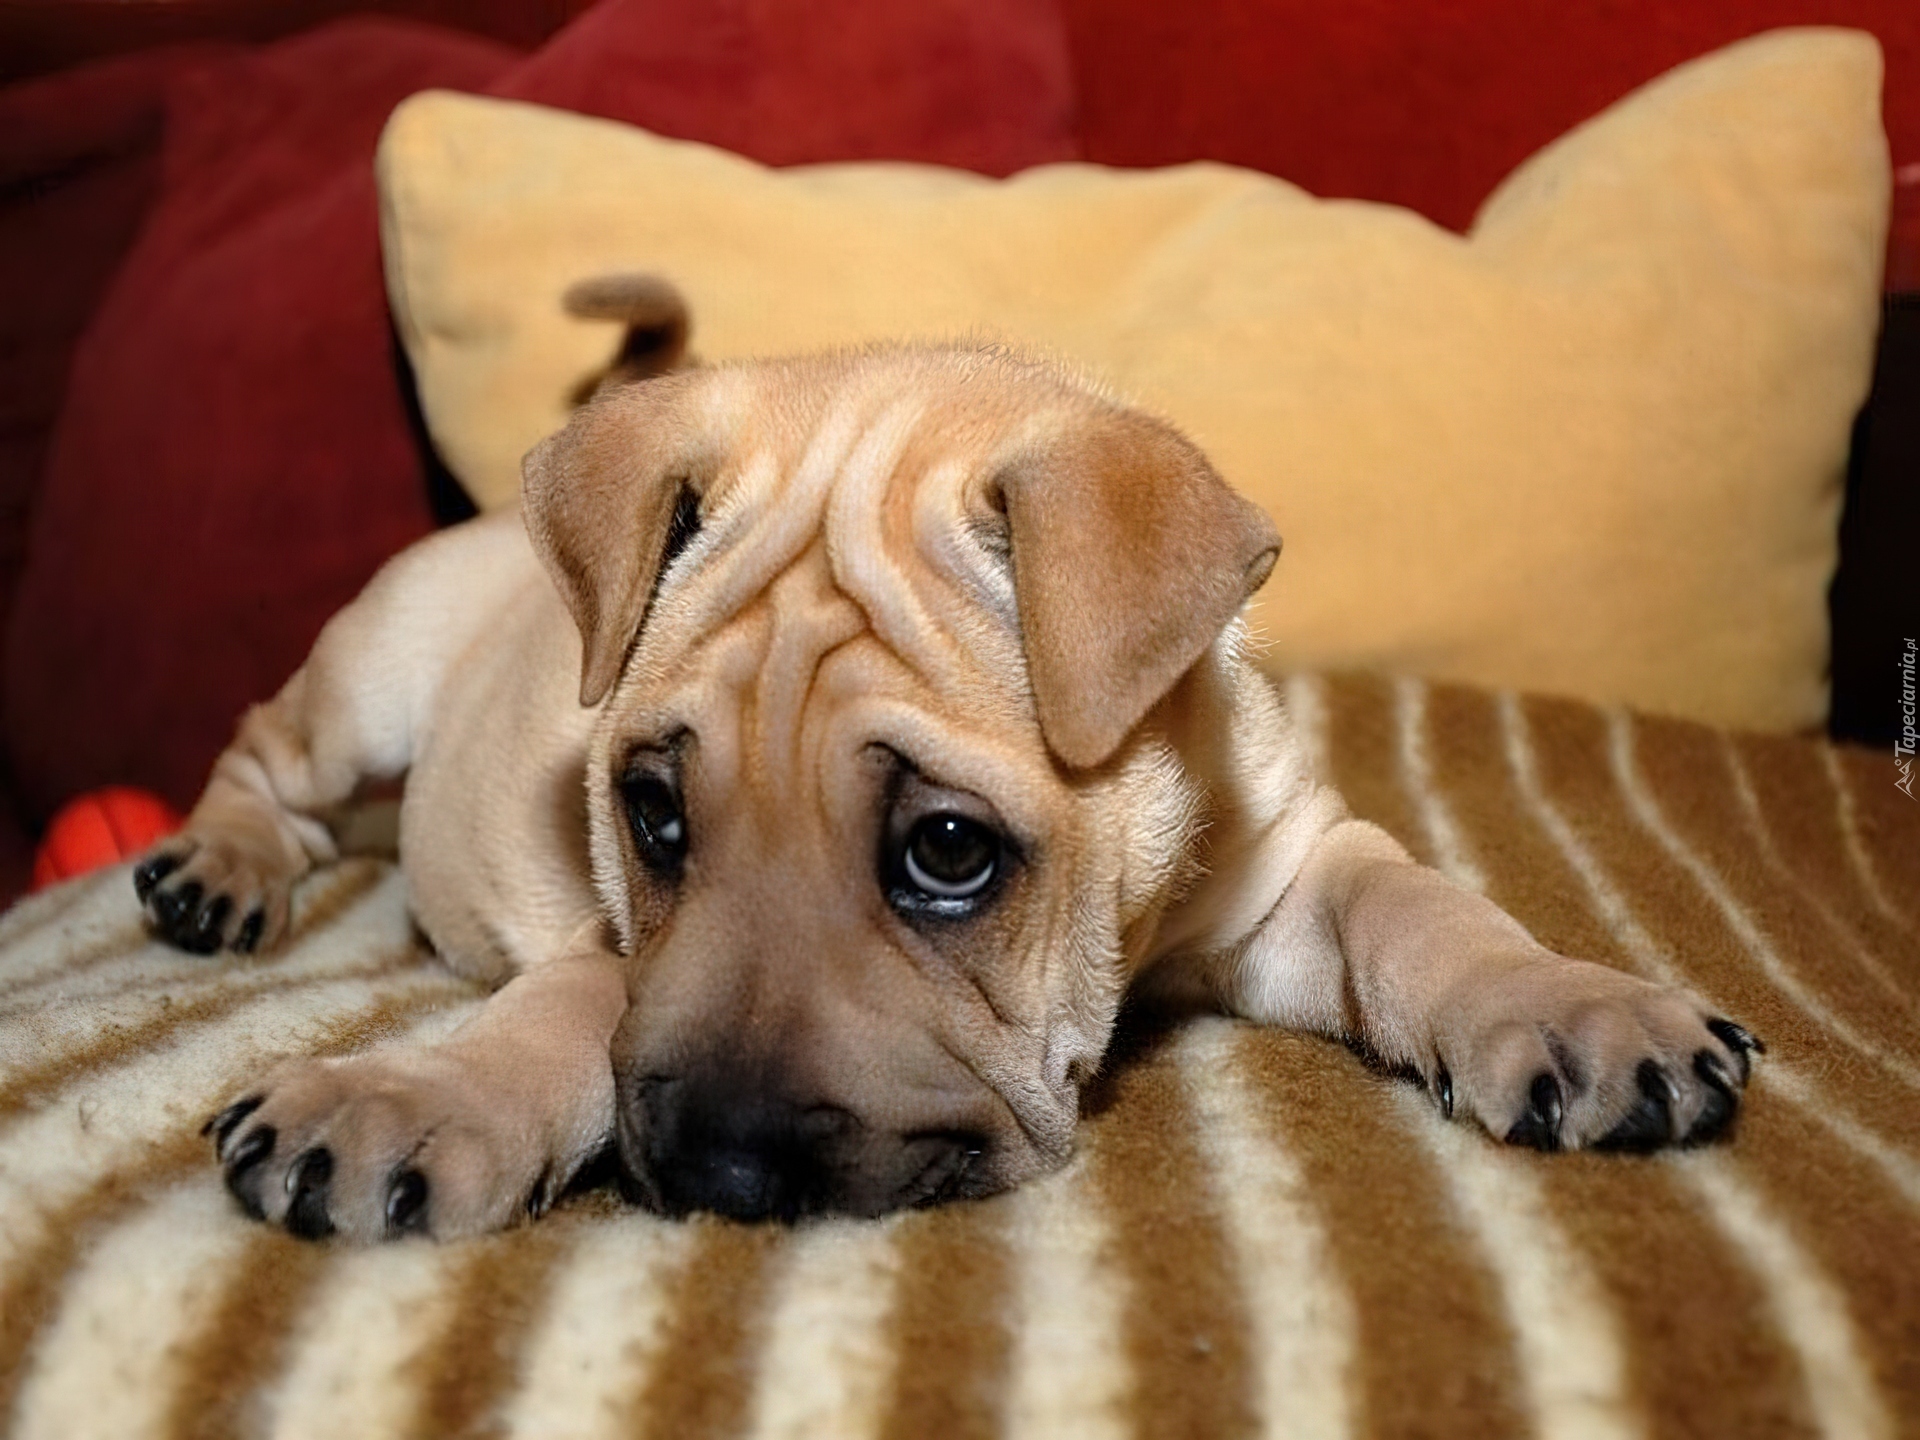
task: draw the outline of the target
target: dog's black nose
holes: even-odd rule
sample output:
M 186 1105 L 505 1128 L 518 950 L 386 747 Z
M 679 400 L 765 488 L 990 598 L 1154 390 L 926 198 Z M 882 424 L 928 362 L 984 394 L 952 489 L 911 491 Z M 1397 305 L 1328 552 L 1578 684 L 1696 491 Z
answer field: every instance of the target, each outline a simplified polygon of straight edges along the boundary
M 658 1173 L 662 1189 L 675 1211 L 704 1210 L 736 1219 L 757 1220 L 798 1214 L 807 1188 L 806 1181 L 777 1151 L 744 1149 L 715 1149 L 680 1158 Z
M 624 1076 L 618 1113 L 618 1141 L 623 1168 L 638 1197 L 674 1216 L 701 1210 L 740 1220 L 788 1220 L 829 1213 L 871 1216 L 973 1194 L 992 1193 L 986 1129 L 974 1115 L 941 1106 L 911 1128 L 874 1127 L 839 1105 L 818 1102 L 807 1089 L 716 1069 L 682 1077 Z
M 723 1080 L 682 1079 L 649 1083 L 643 1089 L 644 1137 L 637 1147 L 644 1153 L 647 1178 L 669 1212 L 707 1211 L 742 1220 L 791 1219 L 833 1207 L 834 1177 L 847 1141 L 859 1125 L 847 1111 L 832 1106 L 800 1104 Z

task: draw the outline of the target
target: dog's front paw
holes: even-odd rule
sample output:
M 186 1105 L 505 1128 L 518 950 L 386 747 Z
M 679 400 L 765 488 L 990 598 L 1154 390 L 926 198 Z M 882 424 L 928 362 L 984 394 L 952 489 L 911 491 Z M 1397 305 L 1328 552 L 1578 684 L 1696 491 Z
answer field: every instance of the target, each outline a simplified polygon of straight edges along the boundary
M 362 1242 L 419 1233 L 444 1238 L 496 1231 L 521 1217 L 542 1215 L 579 1158 L 556 1155 L 543 1127 L 514 1094 L 489 1084 L 451 1051 L 283 1061 L 257 1090 L 235 1101 L 206 1124 L 229 1189 L 247 1212 L 305 1239 L 339 1235 Z
M 1451 996 L 1435 1029 L 1436 1056 L 1427 1079 L 1445 1114 L 1469 1113 L 1505 1142 L 1546 1150 L 1585 1148 L 1645 1151 L 1667 1145 L 1705 1143 L 1726 1133 L 1734 1120 L 1749 1073 L 1750 1055 L 1765 1048 L 1742 1027 L 1709 1011 L 1684 991 L 1648 983 L 1609 968 L 1545 953 L 1497 979 L 1466 986 Z
M 273 947 L 287 929 L 291 888 L 301 871 L 277 847 L 187 831 L 161 842 L 133 868 L 134 886 L 155 933 L 174 946 L 194 954 L 211 955 L 224 948 L 243 954 Z

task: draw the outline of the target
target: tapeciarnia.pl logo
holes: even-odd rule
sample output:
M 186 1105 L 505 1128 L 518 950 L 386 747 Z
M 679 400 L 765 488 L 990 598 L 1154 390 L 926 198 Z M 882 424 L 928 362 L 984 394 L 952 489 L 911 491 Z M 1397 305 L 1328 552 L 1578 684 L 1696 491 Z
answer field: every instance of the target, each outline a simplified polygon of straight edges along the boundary
M 1901 731 L 1895 742 L 1895 762 L 1899 776 L 1895 786 L 1911 799 L 1920 798 L 1915 795 L 1914 757 L 1920 741 L 1920 730 L 1916 726 L 1916 670 L 1920 657 L 1920 650 L 1914 638 L 1907 638 L 1900 662 L 1901 684 L 1899 704 L 1902 718 Z

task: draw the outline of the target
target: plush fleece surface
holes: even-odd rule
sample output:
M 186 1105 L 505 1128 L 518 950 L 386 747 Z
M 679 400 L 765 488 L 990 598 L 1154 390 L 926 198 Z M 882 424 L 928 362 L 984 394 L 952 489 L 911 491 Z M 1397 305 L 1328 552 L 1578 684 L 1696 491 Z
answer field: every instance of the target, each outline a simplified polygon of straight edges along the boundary
M 1651 976 L 1682 978 L 1768 1041 L 1733 1143 L 1659 1158 L 1533 1155 L 1441 1121 L 1423 1092 L 1379 1074 L 1335 1043 L 1213 1020 L 1132 1033 L 1088 1098 L 1078 1157 L 1064 1173 L 993 1200 L 870 1222 L 755 1227 L 661 1220 L 589 1191 L 539 1223 L 473 1243 L 406 1242 L 370 1250 L 300 1243 L 244 1220 L 222 1193 L 199 1122 L 279 1053 L 340 1051 L 456 1025 L 479 1001 L 419 947 L 397 875 L 382 861 L 350 860 L 306 885 L 292 947 L 270 959 L 198 960 L 145 942 L 124 868 L 47 893 L 0 921 L 0 1416 L 12 1437 L 440 1436 L 1331 1437 L 1890 1437 L 1920 1431 L 1920 806 L 1898 791 L 1891 756 L 1416 682 L 1293 679 L 1285 693 L 1327 774 L 1418 854 L 1497 898 L 1551 945 Z
M 1038 167 L 1004 182 L 919 165 L 840 165 L 771 170 L 737 156 L 578 116 L 446 93 L 415 96 L 397 110 L 379 151 L 383 239 L 391 302 L 439 451 L 483 507 L 515 497 L 524 452 L 557 427 L 619 346 L 618 326 L 568 317 L 559 300 L 574 281 L 627 270 L 663 274 L 689 295 L 698 354 L 717 361 L 906 337 L 996 336 L 1062 356 L 1186 429 L 1236 487 L 1271 511 L 1288 546 L 1252 617 L 1274 633 L 1281 666 L 1385 668 L 1552 692 L 1758 730 L 1816 727 L 1827 714 L 1827 596 L 1851 425 L 1870 381 L 1890 186 L 1876 42 L 1860 32 L 1803 29 L 1763 35 L 1679 68 L 1570 133 L 1512 173 L 1462 238 L 1396 207 L 1319 200 L 1270 176 L 1205 163 L 1137 173 L 1075 164 Z

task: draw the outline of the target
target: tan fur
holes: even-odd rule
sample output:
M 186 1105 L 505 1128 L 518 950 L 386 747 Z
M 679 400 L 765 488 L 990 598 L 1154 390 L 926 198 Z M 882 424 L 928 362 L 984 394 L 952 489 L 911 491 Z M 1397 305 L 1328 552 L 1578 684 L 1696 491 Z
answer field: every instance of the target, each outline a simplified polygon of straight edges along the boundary
M 1549 1140 L 1570 1147 L 1600 1139 L 1642 1098 L 1636 1069 L 1652 1058 L 1671 1087 L 1673 1134 L 1683 1137 L 1716 1100 L 1694 1057 L 1706 1052 L 1736 1088 L 1747 1067 L 1690 997 L 1548 953 L 1498 908 L 1421 867 L 1311 775 L 1275 693 L 1243 657 L 1235 612 L 1269 567 L 1279 542 L 1182 437 L 1045 366 L 997 351 L 897 349 L 727 367 L 605 392 L 528 458 L 524 509 L 438 535 L 395 560 L 325 631 L 302 672 L 243 723 L 147 904 L 169 929 L 192 924 L 179 890 L 198 882 L 202 933 L 230 944 L 256 904 L 269 944 L 285 922 L 287 885 L 330 854 L 322 818 L 368 776 L 408 774 L 401 847 L 418 921 L 453 967 L 505 985 L 480 1018 L 439 1048 L 357 1060 L 287 1062 L 259 1086 L 260 1104 L 218 1137 L 235 1188 L 271 1218 L 302 1224 L 303 1155 L 329 1152 L 328 1224 L 358 1239 L 388 1234 L 396 1175 L 421 1173 L 436 1235 L 493 1229 L 552 1190 L 614 1136 L 640 1191 L 673 1208 L 678 1181 L 655 1153 L 696 1082 L 743 1109 L 778 1102 L 826 1177 L 804 1206 L 869 1213 L 952 1194 L 984 1194 L 1060 1164 L 1070 1151 L 1081 1083 L 1096 1069 L 1128 987 L 1358 1040 L 1503 1136 L 1526 1119 L 1535 1076 L 1555 1075 L 1566 1109 Z M 931 814 L 959 814 L 1010 837 L 990 905 L 937 923 L 898 907 L 883 873 L 904 826 Z M 623 806 L 622 776 L 677 786 L 691 840 L 674 876 L 642 860 Z M 700 533 L 661 571 L 674 513 L 697 499 Z

